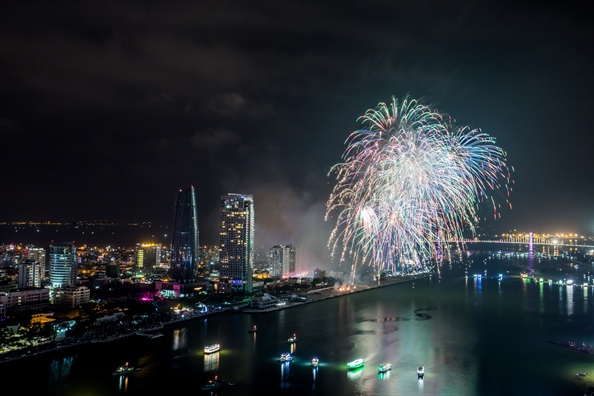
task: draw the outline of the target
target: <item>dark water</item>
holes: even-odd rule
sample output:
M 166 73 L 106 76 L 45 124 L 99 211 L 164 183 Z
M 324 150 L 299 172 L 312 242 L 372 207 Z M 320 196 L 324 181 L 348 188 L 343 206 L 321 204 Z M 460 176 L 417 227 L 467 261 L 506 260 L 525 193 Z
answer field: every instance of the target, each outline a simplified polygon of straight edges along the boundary
M 174 392 L 182 394 L 211 394 L 199 386 L 216 375 L 236 385 L 212 392 L 218 395 L 479 395 L 582 395 L 587 386 L 594 386 L 594 356 L 553 344 L 547 341 L 594 343 L 594 297 L 592 288 L 568 287 L 523 281 L 517 274 L 526 263 L 521 259 L 484 261 L 473 255 L 475 264 L 469 270 L 469 275 L 481 272 L 483 280 L 466 279 L 463 266 L 444 268 L 441 281 L 436 276 L 267 314 L 222 314 L 165 327 L 163 337 L 151 340 L 136 336 L 112 343 L 93 344 L 62 351 L 57 355 L 40 356 L 0 365 L 2 378 L 19 379 L 28 393 L 44 395 L 156 395 Z M 110 371 L 127 361 L 143 370 L 124 377 L 113 377 Z M 366 359 L 365 368 L 347 372 L 346 363 L 356 358 Z M 204 357 L 202 347 L 215 342 L 221 343 L 221 352 Z M 284 366 L 278 362 L 279 354 L 292 351 L 296 360 Z M 377 364 L 391 361 L 393 370 L 384 375 L 377 375 Z M 416 367 L 424 364 L 426 372 L 424 381 L 417 380 Z M 300 340 L 291 348 L 285 340 L 295 332 Z M 319 370 L 313 370 L 309 362 L 316 355 L 320 360 Z M 589 372 L 585 379 L 573 379 L 575 372 Z M 255 334 L 246 333 L 254 324 L 260 330 Z M 500 272 L 505 273 L 502 283 L 493 277 Z

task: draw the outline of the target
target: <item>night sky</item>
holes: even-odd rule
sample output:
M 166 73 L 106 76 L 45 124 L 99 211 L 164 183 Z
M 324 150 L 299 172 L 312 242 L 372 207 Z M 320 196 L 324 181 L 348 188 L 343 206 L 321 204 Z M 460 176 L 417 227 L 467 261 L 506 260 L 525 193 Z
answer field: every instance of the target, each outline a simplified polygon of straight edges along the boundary
M 323 257 L 330 226 L 324 223 L 325 204 L 335 180 L 327 175 L 330 167 L 340 161 L 346 137 L 361 125 L 356 119 L 378 103 L 410 95 L 455 118 L 458 124 L 480 129 L 496 138 L 514 168 L 510 211 L 501 196 L 501 218 L 480 223 L 485 230 L 594 233 L 594 39 L 592 14 L 586 3 L 521 6 L 518 2 L 417 2 L 223 1 L 146 2 L 4 1 L 0 3 L 0 121 L 2 177 L 0 188 L 0 221 L 125 219 L 171 226 L 177 190 L 193 185 L 197 192 L 201 244 L 217 244 L 219 197 L 224 192 L 254 194 L 258 246 L 295 243 Z

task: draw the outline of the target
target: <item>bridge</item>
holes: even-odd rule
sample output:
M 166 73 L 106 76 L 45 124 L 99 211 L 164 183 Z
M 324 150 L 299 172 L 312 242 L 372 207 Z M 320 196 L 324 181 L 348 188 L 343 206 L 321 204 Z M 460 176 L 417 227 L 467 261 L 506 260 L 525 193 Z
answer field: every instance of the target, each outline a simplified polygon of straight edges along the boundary
M 469 239 L 465 239 L 461 241 L 450 241 L 447 243 L 492 243 L 505 244 L 528 245 L 546 246 L 563 247 L 575 247 L 590 248 L 594 248 L 594 242 L 591 244 L 566 243 L 539 242 L 521 241 L 516 241 L 494 240 L 483 240 Z

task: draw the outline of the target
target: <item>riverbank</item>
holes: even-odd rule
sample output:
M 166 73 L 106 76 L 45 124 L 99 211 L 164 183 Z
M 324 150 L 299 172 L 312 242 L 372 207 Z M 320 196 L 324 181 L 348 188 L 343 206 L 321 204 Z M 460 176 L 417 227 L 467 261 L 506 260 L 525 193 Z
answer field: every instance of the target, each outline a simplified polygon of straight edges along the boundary
M 327 288 L 319 291 L 313 290 L 310 294 L 310 300 L 303 302 L 289 302 L 285 305 L 267 309 L 252 309 L 248 308 L 237 310 L 232 307 L 218 309 L 204 313 L 198 313 L 179 318 L 147 328 L 137 329 L 126 333 L 103 337 L 65 342 L 53 346 L 49 343 L 39 346 L 31 346 L 5 353 L 5 356 L 0 355 L 0 363 L 4 363 L 25 358 L 58 351 L 69 348 L 83 345 L 91 343 L 103 343 L 115 341 L 137 335 L 142 336 L 155 331 L 162 329 L 166 326 L 185 322 L 206 317 L 217 314 L 222 313 L 262 314 L 301 306 L 326 300 L 332 298 L 336 298 L 352 294 L 408 282 L 412 282 L 415 280 L 429 277 L 433 274 L 421 274 L 402 277 L 387 278 L 378 282 L 360 283 L 353 288 Z
M 288 302 L 284 305 L 263 309 L 256 309 L 248 308 L 241 310 L 241 313 L 252 314 L 256 314 L 267 313 L 301 306 L 326 300 L 331 298 L 335 298 L 379 288 L 400 284 L 426 278 L 432 276 L 433 274 L 426 273 L 401 277 L 391 277 L 384 279 L 379 282 L 373 282 L 367 283 L 363 282 L 351 288 L 341 287 L 332 288 L 331 290 L 325 289 L 318 292 L 314 290 L 313 293 L 308 292 L 308 300 L 303 302 Z

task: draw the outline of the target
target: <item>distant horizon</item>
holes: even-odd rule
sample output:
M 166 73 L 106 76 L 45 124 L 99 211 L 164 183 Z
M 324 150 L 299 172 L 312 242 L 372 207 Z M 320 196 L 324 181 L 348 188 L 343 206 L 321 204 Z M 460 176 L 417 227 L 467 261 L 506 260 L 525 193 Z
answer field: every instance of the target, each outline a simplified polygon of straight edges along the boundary
M 113 219 L 101 219 L 99 220 L 64 220 L 60 221 L 54 220 L 45 220 L 41 221 L 31 220 L 7 221 L 0 221 L 0 226 L 23 225 L 60 226 L 77 226 L 81 225 L 94 226 L 137 226 L 141 227 L 145 226 L 159 228 L 169 228 L 171 224 L 164 225 L 156 223 L 150 220 Z M 494 232 L 498 235 L 502 234 L 513 233 L 523 234 L 530 233 L 541 235 L 564 237 L 566 235 L 569 237 L 593 238 L 594 234 L 590 235 L 582 232 L 573 230 L 569 231 L 554 231 L 556 232 L 547 231 L 543 232 L 531 230 L 519 230 L 515 228 L 507 230 L 500 230 L 493 228 L 490 232 Z M 478 237 L 479 236 L 490 231 L 477 232 Z M 480 231 L 480 222 L 477 227 Z M 213 245 L 211 243 L 206 245 Z

